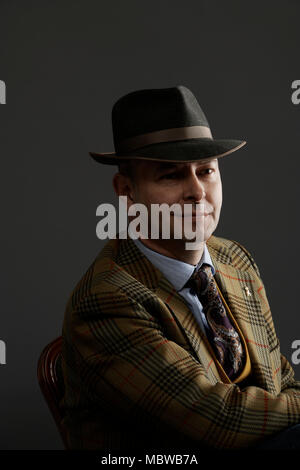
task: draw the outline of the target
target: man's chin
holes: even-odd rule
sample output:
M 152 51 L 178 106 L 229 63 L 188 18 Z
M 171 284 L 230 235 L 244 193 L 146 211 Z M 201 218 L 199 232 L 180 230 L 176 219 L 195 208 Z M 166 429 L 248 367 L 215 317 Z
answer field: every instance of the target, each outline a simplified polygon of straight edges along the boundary
M 175 237 L 173 233 L 169 239 L 176 240 L 179 242 L 185 243 L 192 242 L 190 243 L 197 242 L 202 243 L 207 241 L 211 236 L 213 232 L 214 231 L 208 230 L 210 231 L 206 231 L 203 233 L 195 235 L 193 232 L 189 233 L 182 234 L 182 237 L 178 238 Z
M 195 236 L 190 238 L 186 237 L 184 237 L 182 238 L 182 242 L 187 243 L 196 243 L 196 242 L 200 244 L 207 241 L 207 240 L 211 235 L 212 234 L 208 234 L 207 236 L 205 235 L 201 237 L 195 237 Z
M 207 226 L 203 227 L 204 226 L 200 227 L 193 226 L 191 230 L 185 230 L 182 235 L 182 240 L 185 242 L 206 242 L 211 236 L 215 229 L 215 226 L 212 224 L 207 224 Z
M 153 239 L 159 240 L 167 242 L 168 240 L 174 242 L 182 243 L 183 244 L 197 242 L 202 243 L 207 241 L 211 236 L 215 229 L 215 224 L 210 221 L 210 223 L 200 224 L 195 222 L 189 227 L 180 226 L 176 224 L 172 224 L 168 227 L 164 227 L 160 226 L 158 230 L 157 229 L 152 233 L 159 233 L 159 235 L 154 236 Z M 142 237 L 152 239 L 151 227 L 149 230 L 149 236 Z

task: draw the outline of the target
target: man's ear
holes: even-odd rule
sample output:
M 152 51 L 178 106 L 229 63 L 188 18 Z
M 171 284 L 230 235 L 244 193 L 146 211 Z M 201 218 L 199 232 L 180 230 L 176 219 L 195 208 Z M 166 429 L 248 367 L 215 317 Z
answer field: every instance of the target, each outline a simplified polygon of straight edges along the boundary
M 133 204 L 132 185 L 130 180 L 129 177 L 125 176 L 118 172 L 114 175 L 113 180 L 113 184 L 114 190 L 117 196 L 127 196 L 129 204 Z

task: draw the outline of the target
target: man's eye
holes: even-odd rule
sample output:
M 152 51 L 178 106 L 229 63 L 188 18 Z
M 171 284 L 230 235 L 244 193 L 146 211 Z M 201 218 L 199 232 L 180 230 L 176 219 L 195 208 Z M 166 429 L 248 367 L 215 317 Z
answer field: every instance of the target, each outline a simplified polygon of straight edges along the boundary
M 210 168 L 206 168 L 208 169 L 204 169 L 203 172 L 205 174 L 212 174 L 214 171 L 214 169 Z

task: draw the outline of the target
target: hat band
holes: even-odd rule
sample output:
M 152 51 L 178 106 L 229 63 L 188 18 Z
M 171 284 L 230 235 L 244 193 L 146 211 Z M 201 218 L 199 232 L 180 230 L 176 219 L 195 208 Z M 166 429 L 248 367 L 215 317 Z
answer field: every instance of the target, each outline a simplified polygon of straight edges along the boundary
M 208 138 L 212 139 L 212 136 L 210 128 L 206 126 L 186 126 L 188 127 L 174 128 L 166 129 L 148 133 L 139 135 L 131 138 L 126 139 L 122 141 L 118 144 L 118 152 L 125 152 L 134 150 L 138 148 L 153 144 L 172 141 L 189 139 L 198 138 Z

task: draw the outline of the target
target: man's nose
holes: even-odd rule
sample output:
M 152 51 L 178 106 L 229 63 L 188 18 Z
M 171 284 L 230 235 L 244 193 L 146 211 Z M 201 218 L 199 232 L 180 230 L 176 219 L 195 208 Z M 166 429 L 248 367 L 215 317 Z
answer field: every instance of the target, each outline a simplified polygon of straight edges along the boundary
M 190 173 L 184 180 L 183 195 L 185 200 L 187 200 L 200 201 L 206 195 L 203 183 L 201 181 L 195 173 Z

